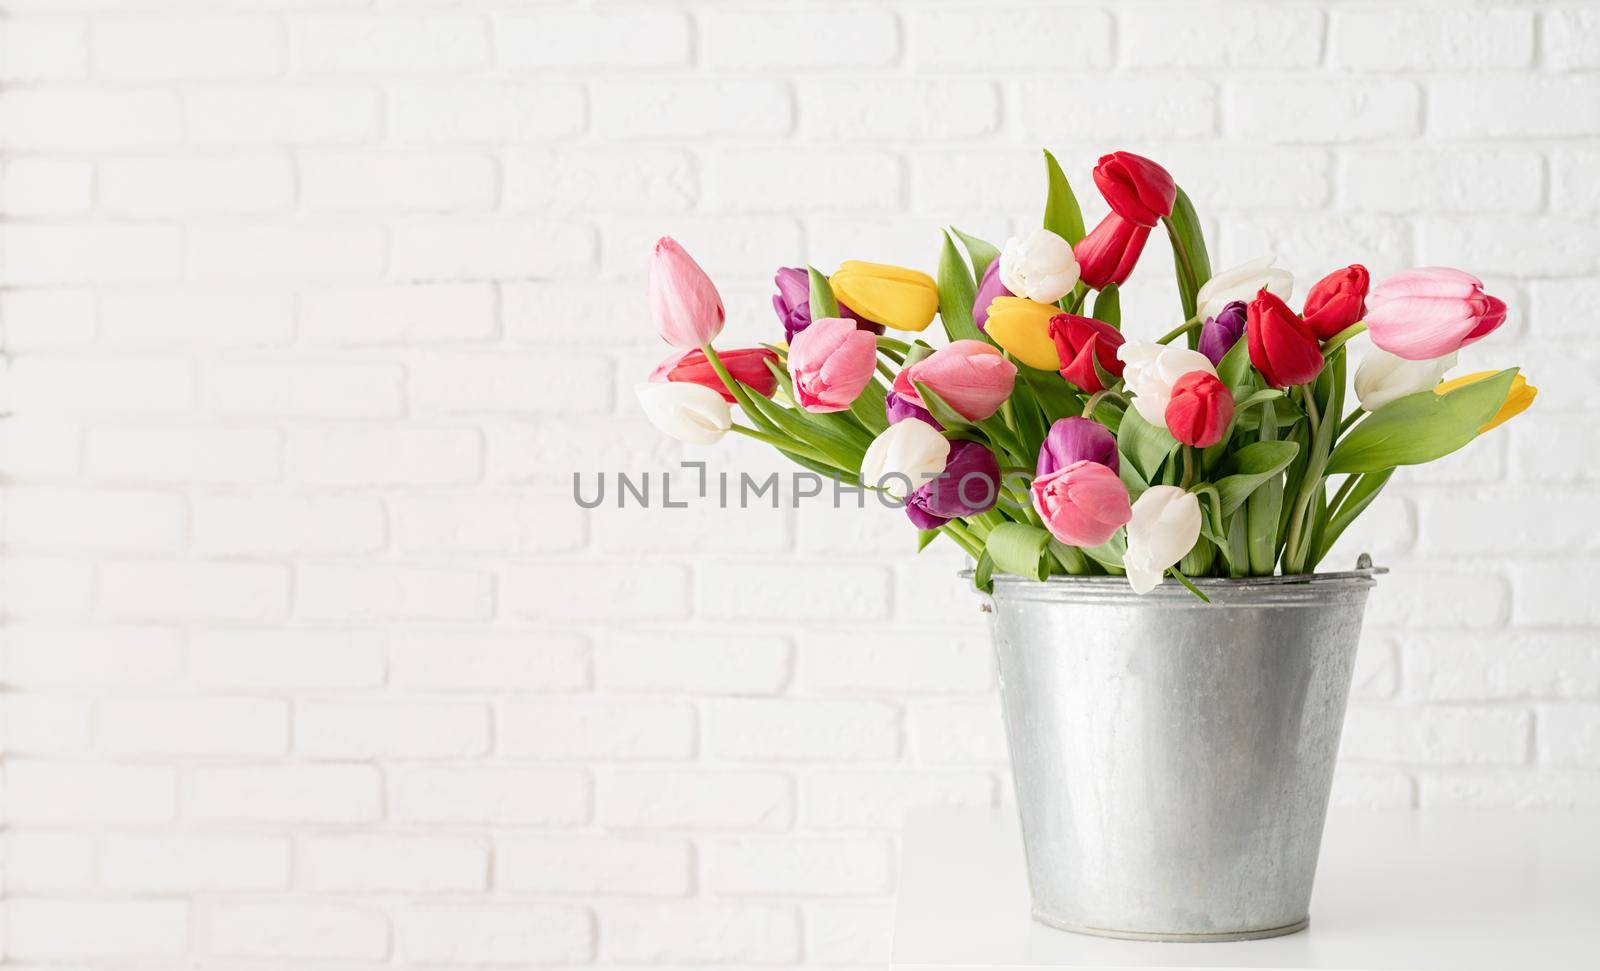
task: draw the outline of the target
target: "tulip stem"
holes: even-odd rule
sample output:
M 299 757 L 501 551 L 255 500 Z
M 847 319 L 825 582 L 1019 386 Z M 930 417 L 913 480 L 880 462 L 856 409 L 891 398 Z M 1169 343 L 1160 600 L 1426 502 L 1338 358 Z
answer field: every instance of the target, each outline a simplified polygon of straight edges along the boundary
M 1347 475 L 1344 481 L 1334 495 L 1327 508 L 1336 514 L 1342 503 L 1353 489 L 1360 477 L 1358 474 L 1352 473 Z
M 838 463 L 821 453 L 799 443 L 734 423 L 730 426 L 730 430 L 770 445 L 784 451 L 810 459 L 816 462 L 836 468 L 840 468 Z
M 1203 322 L 1201 316 L 1197 315 L 1156 340 L 1157 344 L 1167 344 L 1198 326 Z
M 911 347 L 909 343 L 886 337 L 879 334 L 876 338 L 877 346 L 881 349 L 885 349 L 893 351 L 901 355 L 902 357 L 910 351 Z
M 1183 457 L 1183 475 L 1180 487 L 1186 490 L 1192 484 L 1194 476 L 1194 450 L 1192 446 L 1184 445 L 1180 447 Z
M 1128 407 L 1128 399 L 1116 391 L 1108 389 L 1104 389 L 1089 396 L 1085 402 L 1082 417 L 1093 420 L 1095 412 L 1102 401 L 1108 398 L 1114 399 L 1122 404 L 1124 408 Z
M 1367 323 L 1363 320 L 1355 323 L 1337 333 L 1326 342 L 1323 347 L 1324 358 L 1330 358 L 1334 352 L 1339 349 L 1348 341 L 1359 335 L 1367 330 Z
M 1335 438 L 1340 438 L 1346 434 L 1367 412 L 1362 408 L 1359 407 L 1354 410 L 1342 420 L 1337 430 Z

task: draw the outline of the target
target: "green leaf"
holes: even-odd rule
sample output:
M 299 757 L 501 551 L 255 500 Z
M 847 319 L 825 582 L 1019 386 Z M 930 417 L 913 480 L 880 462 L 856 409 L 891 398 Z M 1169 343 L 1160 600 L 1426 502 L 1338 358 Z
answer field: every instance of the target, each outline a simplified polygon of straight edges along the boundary
M 978 558 L 974 569 L 973 580 L 974 588 L 983 593 L 992 593 L 993 587 L 992 575 L 996 565 L 990 554 L 986 548 Z
M 871 435 L 876 436 L 888 427 L 888 422 L 884 404 L 887 390 L 876 380 L 871 380 L 851 404 L 850 413 L 864 426 Z
M 834 318 L 839 316 L 837 302 L 828 279 L 814 267 L 807 266 L 810 283 L 809 307 L 813 319 Z
M 1277 545 L 1284 492 L 1284 481 L 1272 476 L 1262 486 L 1249 495 L 1245 512 L 1247 521 L 1246 538 L 1249 572 L 1254 575 L 1272 575 L 1277 561 Z M 1261 444 L 1277 441 L 1277 427 L 1274 402 L 1263 403 L 1260 409 L 1260 424 Z M 1295 444 L 1297 456 L 1300 448 Z
M 1211 269 L 1198 215 L 1185 192 L 1180 186 L 1176 191 L 1175 203 L 1171 215 L 1164 220 L 1173 249 L 1181 300 L 1186 319 L 1196 315 L 1196 295 L 1199 288 L 1211 277 Z M 1190 347 L 1195 346 L 1196 336 L 1192 331 Z
M 1217 367 L 1218 377 L 1237 401 L 1247 396 L 1257 385 L 1251 368 L 1246 341 L 1242 336 L 1224 355 Z
M 1114 283 L 1108 283 L 1096 296 L 1093 307 L 1093 317 L 1120 329 L 1120 301 L 1118 285 Z
M 913 386 L 925 409 L 949 431 L 974 430 L 977 426 L 954 409 L 941 397 L 924 383 L 913 381 Z
M 1047 167 L 1048 193 L 1043 221 L 1043 227 L 1066 239 L 1069 244 L 1075 245 L 1085 237 L 1085 229 L 1079 204 L 1061 168 L 1052 154 L 1046 149 L 1044 153 Z
M 1216 486 L 1221 500 L 1223 516 L 1232 515 L 1256 490 L 1270 479 L 1276 480 L 1279 475 L 1292 462 L 1299 450 L 1296 442 L 1268 440 L 1247 445 L 1225 458 L 1219 468 Z
M 1258 405 L 1284 397 L 1284 392 L 1280 389 L 1269 388 L 1253 392 L 1237 404 L 1235 410 L 1236 415 Z
M 1043 580 L 1048 574 L 1048 565 L 1042 560 L 1051 535 L 1044 529 L 1021 523 L 1005 523 L 995 528 L 988 536 L 984 551 L 993 561 L 997 569 L 1022 577 Z
M 1375 472 L 1401 465 L 1419 464 L 1442 457 L 1469 443 L 1502 406 L 1518 369 L 1512 368 L 1440 395 L 1431 390 L 1408 395 L 1379 408 L 1352 429 L 1333 451 L 1326 468 L 1327 473 L 1352 473 Z
M 1362 473 L 1338 509 L 1332 511 L 1332 515 L 1321 536 L 1310 564 L 1312 570 L 1324 558 L 1351 523 L 1368 507 L 1396 470 L 1390 469 L 1379 472 Z
M 1099 546 L 1081 548 L 1082 552 L 1115 575 L 1121 575 L 1124 571 L 1123 563 L 1126 552 L 1126 530 L 1120 529 L 1107 542 Z
M 1057 372 L 1032 368 L 1014 361 L 1020 376 L 1036 398 L 1047 424 L 1052 424 L 1061 418 L 1082 415 L 1082 400 Z
M 974 281 L 981 281 L 990 263 L 998 257 L 1000 251 L 995 246 L 980 238 L 965 233 L 954 227 L 950 227 L 951 231 L 961 240 L 971 260 Z
M 972 313 L 975 296 L 975 287 L 970 270 L 947 235 L 941 233 L 943 240 L 938 271 L 939 313 L 945 332 L 951 341 L 964 339 L 987 340 L 986 336 L 975 327 Z
M 940 529 L 934 529 L 930 530 L 917 530 L 917 551 L 919 553 L 941 535 Z
M 1162 465 L 1178 447 L 1178 443 L 1164 427 L 1157 427 L 1146 421 L 1135 409 L 1130 407 L 1124 414 L 1118 432 L 1118 449 L 1123 459 L 1133 466 L 1146 483 L 1154 481 L 1156 474 Z

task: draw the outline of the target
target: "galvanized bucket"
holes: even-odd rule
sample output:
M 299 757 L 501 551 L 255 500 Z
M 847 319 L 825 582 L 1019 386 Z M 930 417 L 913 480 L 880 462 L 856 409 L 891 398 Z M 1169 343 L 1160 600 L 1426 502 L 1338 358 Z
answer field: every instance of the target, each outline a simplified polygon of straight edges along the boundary
M 1196 581 L 1211 604 L 1170 581 L 1145 596 L 1134 595 L 1123 578 L 1054 578 L 1044 583 L 996 576 L 989 606 L 1035 918 L 1054 927 L 1099 936 L 1158 941 L 1235 941 L 1284 935 L 1305 927 L 1339 740 L 1372 569 L 1355 572 L 1309 576 Z

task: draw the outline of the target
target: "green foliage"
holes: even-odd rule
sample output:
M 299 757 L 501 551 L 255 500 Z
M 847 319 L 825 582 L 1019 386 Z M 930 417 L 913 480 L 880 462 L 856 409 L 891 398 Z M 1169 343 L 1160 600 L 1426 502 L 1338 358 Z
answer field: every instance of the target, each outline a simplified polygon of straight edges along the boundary
M 1042 226 L 1065 239 L 1074 246 L 1085 237 L 1085 229 L 1080 206 L 1060 166 L 1052 154 L 1047 149 L 1044 153 L 1047 169 L 1048 191 Z

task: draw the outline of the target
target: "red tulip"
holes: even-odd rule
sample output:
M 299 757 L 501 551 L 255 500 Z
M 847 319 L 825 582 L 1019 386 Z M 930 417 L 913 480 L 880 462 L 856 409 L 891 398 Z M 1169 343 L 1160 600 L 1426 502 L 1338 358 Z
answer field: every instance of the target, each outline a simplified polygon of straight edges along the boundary
M 1141 156 L 1119 151 L 1101 157 L 1093 173 L 1093 178 L 1102 195 L 1113 210 L 1125 219 L 1141 227 L 1152 227 L 1172 211 L 1176 196 L 1176 186 L 1170 174 L 1158 164 Z
M 1080 271 L 1080 278 L 1087 286 L 1099 290 L 1110 284 L 1122 284 L 1134 269 L 1150 233 L 1150 227 L 1137 225 L 1112 211 L 1093 230 L 1078 243 L 1074 250 Z
M 1105 389 L 1095 365 L 1113 375 L 1121 377 L 1125 365 L 1117 356 L 1117 350 L 1125 341 L 1123 334 L 1111 325 L 1096 319 L 1062 312 L 1051 317 L 1048 327 L 1048 334 L 1054 342 L 1062 366 L 1059 371 L 1063 378 L 1089 393 L 1094 393 Z
M 1282 388 L 1306 383 L 1316 378 L 1323 366 L 1324 360 L 1316 335 L 1278 296 L 1263 288 L 1249 306 L 1247 312 L 1246 339 L 1251 362 L 1273 387 Z
M 765 397 L 771 397 L 776 389 L 776 378 L 765 362 L 778 363 L 778 355 L 767 348 L 747 348 L 717 352 L 719 357 L 731 376 Z M 718 392 L 731 404 L 735 401 L 709 362 L 703 351 L 696 349 L 685 354 L 661 369 L 667 381 L 692 383 L 702 385 Z
M 1325 341 L 1360 320 L 1366 313 L 1365 299 L 1369 285 L 1369 275 L 1365 267 L 1355 264 L 1326 275 L 1310 289 L 1304 305 L 1303 318 L 1306 324 L 1319 339 Z
M 1203 448 L 1217 444 L 1226 432 L 1233 417 L 1235 408 L 1232 395 L 1217 376 L 1205 371 L 1192 371 L 1182 376 L 1173 384 L 1171 397 L 1165 412 L 1165 422 L 1169 431 L 1177 441 L 1187 445 Z

